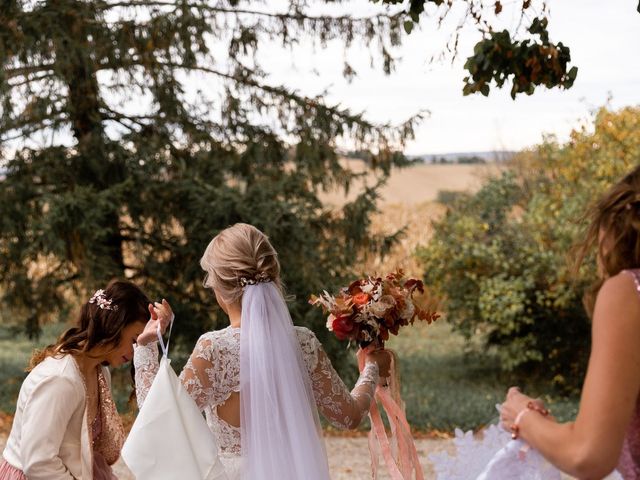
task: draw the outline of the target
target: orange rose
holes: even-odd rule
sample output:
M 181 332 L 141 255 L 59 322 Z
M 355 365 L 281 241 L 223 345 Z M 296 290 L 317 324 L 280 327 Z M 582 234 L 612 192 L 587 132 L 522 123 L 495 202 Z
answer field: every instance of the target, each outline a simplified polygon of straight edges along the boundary
M 364 305 L 369 302 L 370 298 L 371 298 L 369 294 L 362 292 L 353 295 L 353 303 L 356 305 Z

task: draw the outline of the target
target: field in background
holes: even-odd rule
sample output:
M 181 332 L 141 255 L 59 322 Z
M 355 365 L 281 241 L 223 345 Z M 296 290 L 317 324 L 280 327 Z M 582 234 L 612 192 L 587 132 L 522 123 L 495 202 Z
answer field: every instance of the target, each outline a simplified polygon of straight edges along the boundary
M 394 170 L 387 182 L 380 190 L 380 203 L 383 208 L 392 205 L 402 205 L 411 206 L 436 201 L 440 191 L 475 191 L 480 187 L 484 178 L 499 171 L 501 167 L 495 164 L 478 164 L 474 165 L 454 164 L 418 164 L 413 166 Z M 322 196 L 322 200 L 329 205 L 338 205 L 354 199 L 357 193 L 354 188 L 347 197 L 341 193 L 331 192 Z M 362 172 L 365 167 L 364 162 L 357 160 L 344 160 L 343 164 L 349 169 L 357 173 Z M 372 186 L 375 180 L 371 174 L 363 178 L 367 185 Z
M 447 323 L 439 320 L 431 326 L 419 325 L 401 332 L 400 336 L 392 338 L 387 346 L 398 352 L 400 366 L 403 397 L 406 402 L 408 419 L 414 428 L 423 432 L 452 432 L 454 428 L 475 429 L 498 419 L 495 404 L 502 401 L 507 387 L 512 384 L 508 376 L 500 374 L 494 359 L 490 356 L 481 356 L 470 351 L 467 344 L 460 335 L 453 333 Z M 60 326 L 49 326 L 45 330 L 42 340 L 37 344 L 0 326 L 0 432 L 7 432 L 10 426 L 10 418 L 6 416 L 13 414 L 21 382 L 25 375 L 24 369 L 33 349 L 51 342 L 61 330 Z M 116 402 L 121 413 L 128 412 L 127 400 L 131 389 L 128 368 L 113 371 L 113 383 Z M 555 415 L 561 418 L 569 418 L 575 414 L 576 402 L 556 398 L 544 397 L 551 405 Z M 523 384 L 524 389 L 543 395 L 547 386 Z M 176 351 L 174 357 L 177 369 L 187 358 Z
M 389 346 L 398 352 L 408 419 L 415 428 L 421 431 L 451 432 L 456 427 L 467 429 L 480 427 L 497 419 L 495 404 L 502 401 L 506 390 L 514 381 L 500 372 L 495 359 L 487 354 L 480 355 L 458 334 L 453 332 L 443 318 L 431 326 L 420 325 L 403 331 L 400 336 L 391 340 Z M 475 191 L 484 176 L 496 171 L 496 166 L 444 165 L 420 165 L 395 172 L 382 192 L 381 211 L 373 217 L 374 232 L 391 233 L 406 226 L 405 236 L 383 261 L 369 259 L 363 266 L 362 271 L 383 273 L 402 266 L 408 274 L 420 277 L 421 271 L 413 256 L 416 247 L 427 242 L 431 234 L 431 221 L 444 213 L 444 207 L 436 201 L 439 191 Z M 40 342 L 36 344 L 5 326 L 0 325 L 0 431 L 8 430 L 15 403 L 26 365 L 33 349 L 52 342 L 65 325 L 46 325 Z M 129 370 L 121 369 L 113 373 L 114 386 L 119 412 L 127 411 L 127 400 L 130 390 Z M 559 418 L 568 418 L 576 414 L 577 400 L 544 397 Z M 543 394 L 550 389 L 545 385 L 529 385 L 525 383 L 521 387 L 534 394 Z M 187 352 L 175 352 L 174 365 L 178 366 L 185 362 Z M 335 204 L 346 201 L 335 196 L 326 200 Z
M 552 408 L 558 419 L 571 419 L 577 412 L 577 399 L 547 396 L 551 385 L 522 382 L 502 373 L 495 358 L 479 348 L 479 339 L 468 342 L 459 334 L 453 331 L 444 318 L 430 326 L 420 325 L 402 331 L 399 337 L 393 337 L 388 345 L 398 353 L 402 378 L 402 392 L 407 408 L 407 416 L 412 426 L 422 431 L 452 432 L 454 428 L 475 429 L 499 419 L 495 405 L 502 402 L 508 387 L 517 382 L 526 392 L 542 397 Z M 400 266 L 409 275 L 421 278 L 422 270 L 414 255 L 416 248 L 427 243 L 432 235 L 431 224 L 445 213 L 445 206 L 437 200 L 456 192 L 476 192 L 486 177 L 499 173 L 500 167 L 494 164 L 478 165 L 419 165 L 394 172 L 389 181 L 381 190 L 380 212 L 373 217 L 372 225 L 374 233 L 390 234 L 405 227 L 405 233 L 400 241 L 384 259 L 372 258 L 364 263 L 362 273 L 386 273 Z M 339 204 L 345 201 L 345 197 L 335 196 L 326 199 L 330 203 Z M 357 170 L 361 166 L 352 161 L 353 168 Z
M 413 427 L 424 432 L 443 432 L 450 433 L 456 428 L 475 430 L 485 425 L 497 422 L 499 417 L 496 404 L 503 402 L 508 388 L 517 382 L 510 375 L 501 373 L 496 358 L 473 348 L 475 341 L 467 343 L 460 335 L 451 331 L 451 327 L 444 321 L 437 320 L 433 325 L 417 325 L 410 329 L 406 329 L 388 342 L 388 347 L 397 352 L 400 364 L 402 396 L 406 403 L 407 418 Z M 525 392 L 542 398 L 552 410 L 557 419 L 566 420 L 573 418 L 577 412 L 577 400 L 547 395 L 551 385 L 521 381 L 517 383 Z
M 454 164 L 420 164 L 406 168 L 394 170 L 387 182 L 380 190 L 379 212 L 372 216 L 372 231 L 378 234 L 393 234 L 404 227 L 404 234 L 393 250 L 383 259 L 373 257 L 365 259 L 361 272 L 366 273 L 391 271 L 398 267 L 403 268 L 408 275 L 421 276 L 422 272 L 413 255 L 416 247 L 427 243 L 431 236 L 431 222 L 441 217 L 445 211 L 444 206 L 438 201 L 440 197 L 462 192 L 476 192 L 480 187 L 484 179 L 499 172 L 501 167 L 495 164 L 478 164 L 474 165 Z M 323 194 L 322 199 L 328 205 L 341 205 L 355 198 L 356 194 L 353 190 L 349 195 L 334 193 Z M 361 172 L 364 167 L 363 161 L 355 160 L 345 160 L 343 164 L 354 172 Z M 368 186 L 373 185 L 375 179 L 370 174 L 362 180 Z

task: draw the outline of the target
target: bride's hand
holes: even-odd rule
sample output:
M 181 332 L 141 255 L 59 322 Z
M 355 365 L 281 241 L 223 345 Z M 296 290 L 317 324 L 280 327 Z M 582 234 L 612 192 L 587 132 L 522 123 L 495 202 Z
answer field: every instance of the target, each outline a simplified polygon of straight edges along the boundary
M 137 344 L 143 346 L 157 340 L 157 330 L 159 326 L 161 334 L 165 333 L 166 329 L 175 318 L 169 303 L 163 299 L 161 303 L 149 304 L 150 318 L 141 334 L 137 337 Z
M 365 362 L 373 362 L 377 364 L 379 369 L 379 377 L 384 378 L 389 377 L 390 373 L 390 369 L 392 354 L 387 350 L 381 349 L 377 349 L 366 353 L 365 359 L 366 358 Z

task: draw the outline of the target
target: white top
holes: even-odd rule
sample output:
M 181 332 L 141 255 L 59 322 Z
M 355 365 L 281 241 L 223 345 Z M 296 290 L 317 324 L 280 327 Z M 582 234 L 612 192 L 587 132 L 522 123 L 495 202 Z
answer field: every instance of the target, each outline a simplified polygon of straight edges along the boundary
M 57 358 L 48 357 L 33 369 L 26 378 L 21 386 L 11 432 L 4 451 L 3 456 L 8 463 L 24 472 L 29 480 L 51 480 L 92 479 L 92 457 L 90 437 L 85 408 L 86 392 L 82 375 L 72 355 L 65 355 Z M 108 369 L 102 368 L 108 382 L 110 378 Z
M 217 407 L 225 402 L 233 392 L 240 392 L 240 328 L 227 327 L 221 330 L 206 333 L 200 337 L 189 360 L 180 375 L 181 381 L 200 409 L 204 411 L 209 426 L 216 436 L 222 455 L 240 456 L 241 452 L 240 439 L 240 428 L 231 425 L 217 416 Z M 295 327 L 305 364 L 309 372 L 316 405 L 323 416 L 338 428 L 356 428 L 368 413 L 378 379 L 378 368 L 376 363 L 367 363 L 354 389 L 350 392 L 338 375 L 313 332 L 303 327 Z M 135 348 L 134 358 L 136 390 L 138 405 L 142 405 L 158 369 L 158 350 L 155 343 Z

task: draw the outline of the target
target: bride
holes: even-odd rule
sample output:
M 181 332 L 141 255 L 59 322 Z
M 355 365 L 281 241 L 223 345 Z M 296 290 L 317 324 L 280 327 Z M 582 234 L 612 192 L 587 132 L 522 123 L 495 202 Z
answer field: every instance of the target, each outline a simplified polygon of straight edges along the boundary
M 230 479 L 329 480 L 328 464 L 318 417 L 318 410 L 334 427 L 356 429 L 368 412 L 379 377 L 388 375 L 390 356 L 382 349 L 367 354 L 365 366 L 353 390 L 349 392 L 335 370 L 315 335 L 304 327 L 294 327 L 283 297 L 277 253 L 262 232 L 249 224 L 237 224 L 224 230 L 210 242 L 200 262 L 207 274 L 205 285 L 213 290 L 217 301 L 230 320 L 230 325 L 222 330 L 208 332 L 201 336 L 180 376 L 181 381 L 198 406 L 205 414 L 207 422 L 217 439 L 221 457 Z M 137 400 L 141 408 L 158 368 L 158 350 L 153 334 L 140 337 L 134 355 Z M 168 318 L 172 315 L 168 302 L 156 305 L 154 317 Z

